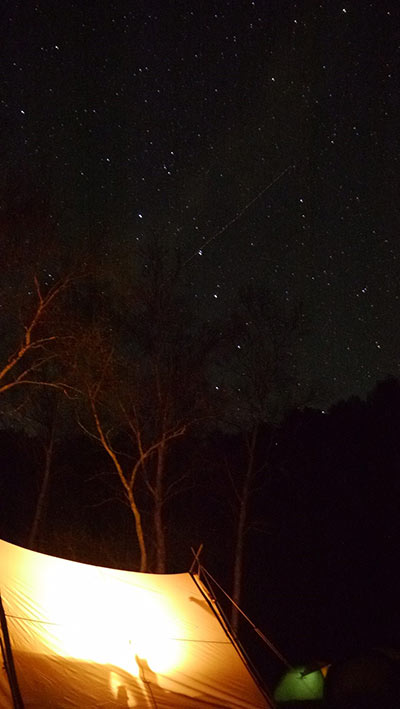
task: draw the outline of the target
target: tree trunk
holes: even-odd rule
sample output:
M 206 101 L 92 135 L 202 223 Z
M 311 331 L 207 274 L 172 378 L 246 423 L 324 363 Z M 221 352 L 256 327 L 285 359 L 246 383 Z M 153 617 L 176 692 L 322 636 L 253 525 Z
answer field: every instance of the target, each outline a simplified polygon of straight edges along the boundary
M 244 554 L 245 548 L 245 539 L 251 492 L 251 486 L 254 474 L 255 456 L 255 449 L 258 431 L 257 425 L 255 426 L 247 442 L 248 453 L 246 470 L 239 495 L 239 511 L 237 527 L 235 551 L 233 574 L 233 585 L 232 596 L 233 600 L 236 605 L 232 605 L 231 622 L 231 626 L 235 637 L 238 633 L 240 615 L 237 606 L 240 606 L 242 591 Z
M 156 573 L 166 573 L 166 549 L 165 532 L 163 522 L 164 485 L 165 462 L 166 454 L 166 445 L 164 440 L 162 440 L 157 450 L 157 458 L 156 477 L 154 489 L 154 525 L 156 545 Z
M 45 458 L 44 463 L 44 470 L 34 516 L 28 541 L 28 548 L 35 549 L 38 535 L 43 519 L 49 485 L 54 449 L 56 426 L 57 410 L 56 408 L 50 428 L 50 435 L 48 440 L 44 445 Z
M 129 479 L 125 474 L 117 455 L 112 446 L 109 442 L 104 432 L 102 424 L 96 406 L 96 401 L 94 397 L 90 397 L 90 403 L 96 427 L 99 435 L 100 441 L 105 450 L 111 459 L 122 484 L 124 490 L 134 517 L 135 523 L 135 529 L 140 551 L 140 572 L 147 572 L 147 552 L 144 535 L 140 511 L 137 505 L 133 491 L 133 486 L 135 481 L 137 465 L 136 465 Z
M 125 487 L 127 494 L 131 510 L 134 516 L 135 522 L 135 528 L 140 550 L 140 572 L 147 572 L 147 553 L 144 536 L 142 523 L 141 516 L 140 512 L 136 504 L 134 496 L 132 490 L 128 489 Z

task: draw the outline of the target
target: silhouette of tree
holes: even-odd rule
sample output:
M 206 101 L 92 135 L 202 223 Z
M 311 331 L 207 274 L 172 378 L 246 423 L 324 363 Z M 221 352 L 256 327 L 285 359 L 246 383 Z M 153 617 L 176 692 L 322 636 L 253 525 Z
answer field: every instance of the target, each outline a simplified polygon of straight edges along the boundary
M 268 292 L 248 287 L 240 296 L 237 306 L 232 315 L 226 343 L 218 370 L 220 386 L 225 396 L 223 421 L 222 425 L 237 433 L 241 440 L 243 449 L 241 468 L 229 472 L 234 496 L 236 512 L 236 539 L 234 549 L 232 596 L 235 604 L 232 610 L 232 627 L 237 633 L 239 621 L 238 607 L 241 597 L 247 531 L 252 523 L 250 511 L 253 498 L 258 488 L 264 484 L 274 438 L 273 430 L 280 421 L 283 415 L 296 401 L 295 368 L 293 349 L 301 324 L 301 313 L 297 311 L 286 312 L 278 308 Z

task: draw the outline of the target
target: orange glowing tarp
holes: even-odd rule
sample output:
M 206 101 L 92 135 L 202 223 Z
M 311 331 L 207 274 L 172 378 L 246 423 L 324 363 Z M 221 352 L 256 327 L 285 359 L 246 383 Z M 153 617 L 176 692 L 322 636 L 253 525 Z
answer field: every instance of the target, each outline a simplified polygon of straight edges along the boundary
M 19 686 L 25 709 L 86 709 L 123 707 L 172 709 L 179 706 L 188 709 L 218 707 L 264 709 L 272 706 L 256 684 L 238 651 L 225 631 L 217 609 L 198 580 L 189 574 L 161 575 L 135 573 L 82 564 L 34 552 L 0 541 L 0 590 L 7 623 Z M 2 665 L 0 677 L 0 709 L 12 709 L 13 702 L 6 671 Z

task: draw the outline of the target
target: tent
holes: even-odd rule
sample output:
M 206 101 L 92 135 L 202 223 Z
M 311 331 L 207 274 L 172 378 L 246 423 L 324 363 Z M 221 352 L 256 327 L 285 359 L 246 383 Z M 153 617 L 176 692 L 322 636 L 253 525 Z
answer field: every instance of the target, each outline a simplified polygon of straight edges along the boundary
M 181 707 L 187 709 L 217 707 L 267 709 L 273 706 L 272 700 L 261 690 L 252 675 L 239 648 L 235 643 L 215 603 L 198 577 L 188 573 L 169 575 L 142 574 L 82 564 L 33 552 L 0 540 L 0 588 L 3 613 L 0 636 L 3 661 L 0 671 L 0 708 L 51 709 L 134 707 L 138 709 Z M 18 685 L 14 681 L 13 664 Z
M 325 696 L 329 705 L 332 709 L 340 708 L 363 709 L 381 707 L 393 709 L 400 706 L 400 652 L 386 648 L 374 648 L 363 654 L 343 660 L 333 664 L 327 676 Z
M 324 693 L 324 683 L 328 668 L 327 666 L 309 668 L 303 666 L 301 667 L 289 668 L 279 682 L 274 692 L 274 698 L 277 703 L 312 701 L 318 701 L 323 699 Z

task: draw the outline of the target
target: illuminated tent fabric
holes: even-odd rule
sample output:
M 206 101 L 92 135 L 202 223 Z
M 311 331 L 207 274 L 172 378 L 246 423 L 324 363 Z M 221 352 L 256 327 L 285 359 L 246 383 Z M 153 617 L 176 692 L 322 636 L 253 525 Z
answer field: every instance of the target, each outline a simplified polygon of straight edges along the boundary
M 215 707 L 265 709 L 273 705 L 258 688 L 238 650 L 227 633 L 217 608 L 198 579 L 190 574 L 163 575 L 143 574 L 90 566 L 37 553 L 0 541 L 0 588 L 18 681 L 25 709 L 51 709 L 131 707 L 139 708 L 161 707 L 165 709 Z M 12 709 L 13 702 L 6 672 L 3 666 L 0 672 L 0 709 Z

